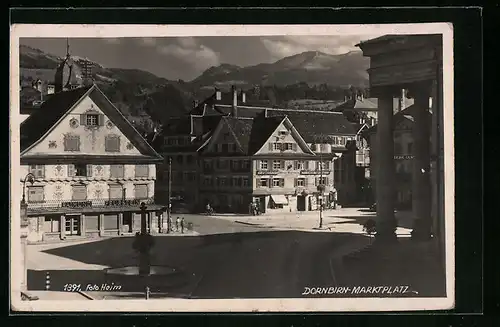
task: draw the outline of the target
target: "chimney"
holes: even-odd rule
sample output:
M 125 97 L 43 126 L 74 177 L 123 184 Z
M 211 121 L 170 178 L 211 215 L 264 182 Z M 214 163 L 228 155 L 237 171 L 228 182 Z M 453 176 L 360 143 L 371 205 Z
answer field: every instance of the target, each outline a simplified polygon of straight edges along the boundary
M 233 98 L 232 105 L 232 109 L 231 114 L 233 117 L 237 117 L 237 108 L 238 96 L 237 91 L 235 86 L 233 86 L 231 87 Z
M 216 89 L 216 99 L 217 101 L 221 101 L 222 96 L 221 95 L 221 91 L 218 89 Z
M 243 91 L 242 90 L 241 97 L 241 101 L 242 103 L 246 103 L 246 93 Z

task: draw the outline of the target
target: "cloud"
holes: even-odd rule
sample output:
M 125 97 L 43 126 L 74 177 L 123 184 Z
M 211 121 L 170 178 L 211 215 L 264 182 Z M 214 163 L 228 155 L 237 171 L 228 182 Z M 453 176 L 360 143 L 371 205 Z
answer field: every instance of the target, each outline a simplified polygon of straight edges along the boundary
M 369 39 L 373 36 L 291 36 L 277 36 L 275 37 L 261 37 L 261 42 L 275 60 L 307 51 L 319 51 L 330 54 L 341 54 L 349 52 L 349 51 L 358 50 L 355 46 L 360 40 Z
M 202 44 L 200 44 L 192 37 L 187 38 L 178 38 L 176 43 L 165 45 L 158 47 L 159 52 L 164 55 L 171 56 L 190 65 L 198 70 L 202 69 L 206 69 L 212 66 L 216 66 L 220 64 L 220 55 L 210 48 Z

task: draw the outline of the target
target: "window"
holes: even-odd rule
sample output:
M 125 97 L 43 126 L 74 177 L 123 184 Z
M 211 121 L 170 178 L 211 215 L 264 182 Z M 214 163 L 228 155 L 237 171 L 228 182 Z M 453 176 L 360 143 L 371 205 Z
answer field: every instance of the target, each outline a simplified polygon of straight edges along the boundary
M 233 152 L 231 153 L 237 152 L 237 145 L 235 143 L 231 143 L 229 147 L 229 152 Z
M 67 151 L 80 151 L 80 137 L 77 135 L 65 135 L 64 138 L 64 150 Z
M 297 144 L 295 143 L 283 143 L 283 150 L 286 151 L 297 151 Z
M 273 170 L 278 170 L 284 168 L 283 165 L 284 167 L 284 161 L 280 160 L 273 160 Z
M 410 155 L 414 152 L 412 150 L 413 144 L 412 142 L 411 142 L 407 144 L 407 154 Z
M 227 180 L 226 182 L 226 177 L 219 177 L 218 180 L 218 185 L 221 186 L 226 186 Z
M 240 167 L 240 162 L 237 160 L 230 160 L 231 169 L 236 170 Z
M 303 161 L 296 161 L 295 164 L 295 169 L 300 170 L 306 169 L 305 168 L 305 162 Z
M 280 131 L 277 133 L 281 136 L 286 136 L 288 133 L 288 131 Z
M 176 159 L 178 164 L 183 164 L 183 157 L 182 155 L 178 155 Z
M 345 137 L 341 137 L 337 136 L 338 137 L 333 137 L 332 142 L 333 140 L 333 145 L 335 145 L 340 146 L 345 145 L 346 141 Z
M 192 164 L 193 160 L 193 156 L 192 155 L 188 155 L 186 158 L 187 165 L 188 164 Z
M 135 177 L 138 178 L 145 178 L 149 177 L 149 166 L 147 165 L 136 165 L 135 168 Z
M 268 179 L 262 178 L 263 179 L 258 179 L 257 181 L 257 185 L 261 187 L 269 187 Z
M 221 159 L 216 163 L 218 164 L 218 168 L 221 169 L 227 169 L 228 167 L 228 161 L 223 159 Z
M 266 161 L 261 161 L 260 164 L 260 169 L 263 170 L 267 170 L 268 168 L 268 162 Z
M 86 125 L 89 126 L 98 126 L 99 115 L 97 114 L 87 114 L 86 117 Z
M 327 152 L 328 150 L 328 144 L 321 144 L 320 147 L 321 152 Z
M 220 152 L 226 153 L 228 152 L 228 148 L 229 148 L 228 144 L 222 144 L 222 151 Z
M 123 178 L 124 176 L 124 165 L 110 165 L 110 177 L 113 178 Z
M 110 184 L 109 187 L 109 199 L 122 199 L 123 197 L 123 189 L 122 185 L 118 184 Z
M 72 165 L 68 165 L 68 176 L 73 177 L 91 177 L 92 175 L 92 165 L 88 164 L 76 164 Z
M 116 135 L 107 135 L 105 138 L 105 151 L 108 152 L 120 152 L 120 136 Z
M 211 160 L 204 160 L 203 162 L 203 166 L 205 170 L 209 170 L 213 168 L 212 167 L 213 164 Z
M 148 197 L 148 185 L 146 184 L 136 184 L 134 188 L 135 195 L 135 199 L 147 199 Z
M 43 231 L 46 233 L 56 233 L 60 232 L 60 217 L 54 217 L 46 216 L 44 220 L 44 222 Z
M 203 180 L 203 184 L 207 186 L 211 186 L 212 184 L 212 177 L 206 176 L 205 176 Z
M 31 186 L 29 187 L 28 188 L 28 202 L 32 203 L 37 202 L 43 202 L 44 200 L 44 187 L 42 186 Z
M 272 187 L 284 187 L 284 179 L 282 178 L 273 178 L 272 181 Z
M 45 166 L 43 165 L 30 165 L 29 168 L 29 172 L 35 176 L 35 178 L 43 178 L 44 176 Z
M 86 200 L 87 198 L 87 190 L 86 185 L 73 185 L 72 188 L 72 200 L 79 201 Z
M 272 143 L 272 150 L 275 151 L 281 151 L 282 147 L 282 144 L 280 143 Z
M 328 185 L 328 178 L 326 177 L 320 177 L 316 178 L 316 185 Z
M 305 178 L 297 178 L 296 181 L 295 186 L 299 187 L 303 187 L 306 186 Z
M 243 177 L 242 180 L 242 184 L 244 187 L 248 187 L 249 185 L 249 179 L 247 177 Z
M 329 161 L 317 161 L 316 164 L 317 170 L 326 170 L 330 169 L 330 166 Z
M 243 160 L 242 163 L 242 168 L 245 170 L 249 170 L 250 168 L 250 160 Z

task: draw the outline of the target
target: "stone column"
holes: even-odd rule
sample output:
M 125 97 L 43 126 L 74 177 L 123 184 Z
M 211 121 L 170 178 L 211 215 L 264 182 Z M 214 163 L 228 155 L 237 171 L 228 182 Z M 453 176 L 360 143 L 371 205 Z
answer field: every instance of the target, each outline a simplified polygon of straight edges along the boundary
M 394 211 L 395 183 L 394 148 L 393 125 L 393 97 L 392 92 L 382 90 L 379 94 L 378 99 L 378 113 L 377 140 L 377 180 L 376 185 L 377 219 L 377 228 L 376 240 L 379 242 L 395 242 L 397 239 L 395 231 L 397 227 Z
M 429 102 L 431 91 L 431 83 L 421 83 L 414 86 L 411 92 L 414 99 L 414 110 L 413 115 L 414 121 L 412 130 L 413 142 L 413 194 L 415 207 L 413 208 L 414 224 L 412 234 L 412 238 L 419 240 L 428 240 L 431 238 L 432 224 L 431 210 L 432 206 L 432 192 L 430 180 L 430 129 L 431 119 L 429 113 Z

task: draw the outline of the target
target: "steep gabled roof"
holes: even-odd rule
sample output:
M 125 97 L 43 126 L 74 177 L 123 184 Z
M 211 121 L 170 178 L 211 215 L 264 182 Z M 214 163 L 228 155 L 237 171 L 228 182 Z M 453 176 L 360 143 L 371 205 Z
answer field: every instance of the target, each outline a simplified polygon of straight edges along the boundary
M 21 124 L 21 151 L 27 150 L 52 130 L 55 125 L 71 111 L 74 106 L 78 103 L 87 95 L 117 127 L 124 135 L 139 151 L 142 155 L 149 156 L 155 159 L 163 159 L 148 143 L 132 125 L 110 101 L 95 84 L 91 86 L 79 88 L 74 90 L 57 93 L 53 95 L 43 104 L 41 108 Z
M 249 147 L 254 123 L 253 119 L 247 118 L 223 117 L 222 120 L 225 121 L 230 131 L 234 136 L 242 150 L 244 154 L 249 154 Z
M 282 117 L 286 115 L 303 138 L 308 143 L 314 143 L 317 137 L 323 135 L 333 135 L 337 134 L 344 135 L 355 135 L 356 131 L 352 125 L 343 114 L 331 112 L 314 112 L 290 110 L 291 111 L 279 110 L 268 110 L 267 113 L 268 117 Z
M 20 125 L 20 134 L 21 152 L 31 146 L 50 130 L 65 114 L 72 107 L 90 90 L 92 86 L 88 86 L 64 92 L 53 94 L 31 115 Z

